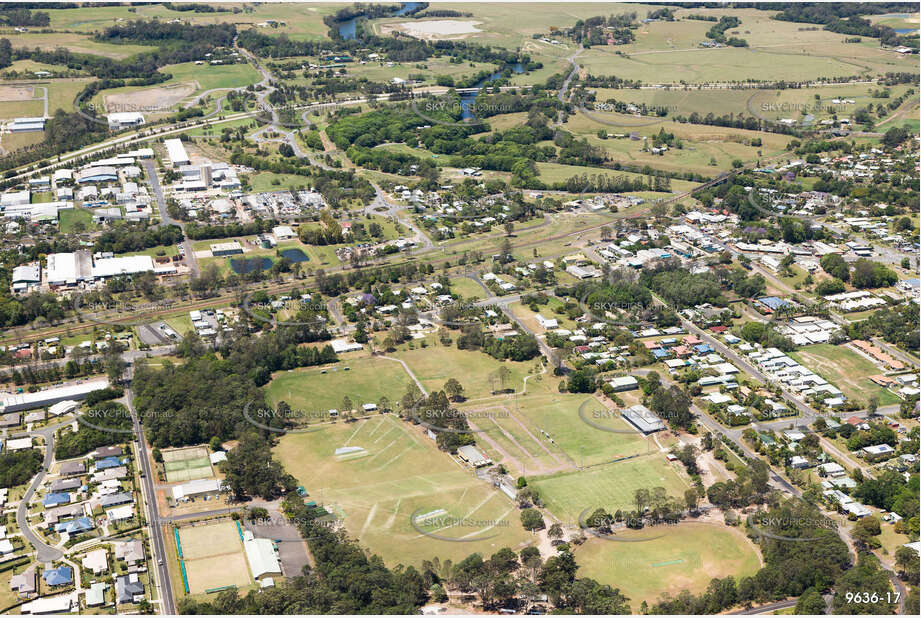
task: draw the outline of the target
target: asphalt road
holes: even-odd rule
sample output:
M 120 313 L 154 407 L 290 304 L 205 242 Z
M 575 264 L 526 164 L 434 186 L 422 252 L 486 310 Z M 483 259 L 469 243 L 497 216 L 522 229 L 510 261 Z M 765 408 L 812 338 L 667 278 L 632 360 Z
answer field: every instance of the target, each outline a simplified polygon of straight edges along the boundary
M 161 605 L 161 613 L 171 615 L 176 613 L 175 601 L 173 595 L 165 542 L 163 536 L 160 516 L 158 510 L 154 485 L 154 474 L 147 456 L 147 446 L 142 427 L 133 404 L 133 394 L 129 388 L 125 392 L 124 401 L 130 412 L 135 435 L 136 457 L 139 461 L 143 477 L 141 480 L 146 500 L 148 527 L 150 532 L 153 566 L 157 574 L 157 581 L 159 585 Z
M 154 160 L 150 159 L 146 159 L 142 161 L 148 180 L 158 204 L 158 209 L 161 217 L 162 225 L 177 225 L 183 232 L 183 240 L 182 244 L 184 251 L 184 261 L 194 276 L 198 276 L 200 272 L 199 266 L 193 249 L 192 242 L 185 234 L 185 228 L 184 224 L 171 218 L 168 212 L 166 203 L 156 170 L 156 166 Z
M 45 543 L 39 536 L 34 533 L 28 523 L 28 517 L 29 503 L 38 488 L 42 483 L 47 473 L 51 468 L 54 462 L 54 439 L 55 431 L 61 425 L 53 425 L 34 432 L 29 435 L 42 435 L 45 440 L 45 452 L 42 470 L 34 477 L 32 482 L 19 502 L 16 514 L 17 525 L 23 535 L 35 549 L 37 562 L 48 563 L 63 558 L 64 554 L 60 550 Z

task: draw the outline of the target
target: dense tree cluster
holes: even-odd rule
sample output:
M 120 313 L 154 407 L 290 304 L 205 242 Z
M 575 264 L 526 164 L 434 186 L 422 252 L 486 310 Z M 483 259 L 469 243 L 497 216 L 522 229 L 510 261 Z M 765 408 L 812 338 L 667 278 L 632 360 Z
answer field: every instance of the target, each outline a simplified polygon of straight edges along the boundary
M 39 470 L 43 461 L 43 453 L 38 449 L 25 449 L 20 451 L 8 451 L 0 452 L 0 487 L 10 487 L 23 484 L 30 480 Z
M 80 457 L 99 447 L 119 444 L 129 440 L 132 434 L 130 412 L 121 404 L 114 401 L 86 403 L 79 419 L 79 428 L 76 432 L 68 429 L 59 430 L 55 445 L 55 457 L 60 460 Z

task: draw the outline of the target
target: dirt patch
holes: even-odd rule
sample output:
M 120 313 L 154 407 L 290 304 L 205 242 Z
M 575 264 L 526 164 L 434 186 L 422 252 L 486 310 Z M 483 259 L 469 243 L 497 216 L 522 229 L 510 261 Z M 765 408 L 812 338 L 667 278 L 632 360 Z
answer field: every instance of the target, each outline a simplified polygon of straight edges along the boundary
M 396 31 L 425 40 L 440 40 L 461 38 L 482 32 L 477 26 L 483 22 L 468 20 L 434 20 L 430 21 L 415 21 L 381 25 L 381 33 L 386 35 Z
M 11 85 L 0 86 L 0 101 L 20 101 L 33 99 L 33 86 Z
M 199 86 L 196 82 L 163 86 L 123 93 L 104 95 L 104 106 L 107 112 L 129 112 L 134 111 L 155 113 L 159 112 L 163 113 L 171 111 L 175 105 L 195 92 Z

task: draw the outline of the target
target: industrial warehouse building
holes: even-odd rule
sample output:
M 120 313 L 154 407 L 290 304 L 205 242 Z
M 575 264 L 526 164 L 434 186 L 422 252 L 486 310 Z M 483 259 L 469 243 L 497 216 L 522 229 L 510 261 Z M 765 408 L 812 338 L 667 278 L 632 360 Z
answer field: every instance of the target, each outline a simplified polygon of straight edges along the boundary
M 42 117 L 24 117 L 20 118 L 16 118 L 6 126 L 11 133 L 29 132 L 37 132 L 44 131 L 46 119 Z
M 0 401 L 0 414 L 46 407 L 63 401 L 84 399 L 91 392 L 109 387 L 108 379 L 104 378 L 67 386 L 30 393 L 22 393 L 10 396 Z
M 624 409 L 622 413 L 623 418 L 645 435 L 666 429 L 662 420 L 658 417 L 650 410 L 642 405 L 637 405 Z
M 138 112 L 119 112 L 107 114 L 108 125 L 110 130 L 118 130 L 141 125 L 145 123 L 144 116 Z
M 177 167 L 190 164 L 190 160 L 182 142 L 180 139 L 168 139 L 163 142 L 167 150 L 167 155 L 170 162 L 173 167 Z

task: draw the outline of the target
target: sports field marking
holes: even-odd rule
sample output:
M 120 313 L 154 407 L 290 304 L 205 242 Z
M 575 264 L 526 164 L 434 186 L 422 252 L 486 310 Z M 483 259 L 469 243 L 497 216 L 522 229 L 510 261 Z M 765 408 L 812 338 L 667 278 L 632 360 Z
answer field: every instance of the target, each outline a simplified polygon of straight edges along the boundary
M 376 444 L 389 435 L 391 432 L 395 430 L 395 429 L 396 428 L 392 427 L 383 433 L 375 439 L 372 443 L 372 444 Z
M 364 424 L 362 423 L 358 423 L 354 431 L 349 437 L 343 445 L 348 446 L 358 433 L 362 429 Z
M 398 440 L 398 438 L 395 438 L 374 454 L 369 461 L 372 461 L 385 452 L 391 448 Z
M 649 566 L 656 567 L 667 566 L 676 564 L 680 564 L 686 562 L 686 560 L 682 558 L 677 558 L 679 559 L 675 559 L 667 561 L 655 563 L 653 563 Z
M 395 456 L 380 466 L 374 469 L 376 471 L 380 471 L 384 469 L 392 464 L 397 460 L 404 454 L 413 448 L 412 446 L 407 446 Z
M 369 510 L 365 521 L 359 534 L 359 537 L 363 536 L 366 532 L 369 527 L 377 512 L 379 503 L 375 502 Z
M 390 515 L 383 526 L 388 529 L 392 528 L 396 520 L 396 517 L 399 512 L 402 501 L 402 498 L 399 498 L 396 504 L 393 508 Z

